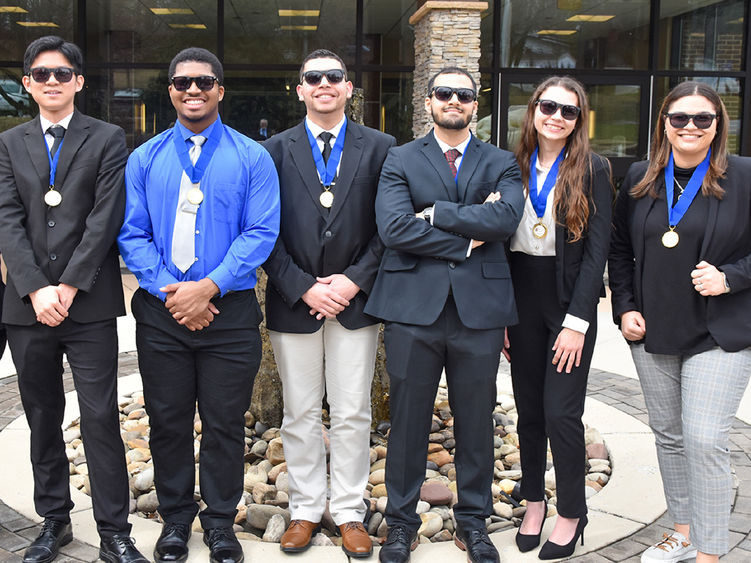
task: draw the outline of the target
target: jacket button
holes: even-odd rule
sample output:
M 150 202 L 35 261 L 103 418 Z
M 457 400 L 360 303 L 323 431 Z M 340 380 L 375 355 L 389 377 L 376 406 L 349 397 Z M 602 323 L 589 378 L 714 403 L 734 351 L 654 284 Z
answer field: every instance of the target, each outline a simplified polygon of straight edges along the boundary
M 55 261 L 57 258 L 56 254 L 50 254 L 50 260 Z
M 449 261 L 449 266 L 451 269 L 455 269 L 456 266 L 455 262 L 451 261 L 450 263 Z
M 48 221 L 48 227 L 54 227 L 56 224 L 57 223 L 53 220 L 49 220 L 51 221 Z
M 331 238 L 332 234 L 332 232 L 328 230 L 324 233 L 324 234 L 326 238 Z

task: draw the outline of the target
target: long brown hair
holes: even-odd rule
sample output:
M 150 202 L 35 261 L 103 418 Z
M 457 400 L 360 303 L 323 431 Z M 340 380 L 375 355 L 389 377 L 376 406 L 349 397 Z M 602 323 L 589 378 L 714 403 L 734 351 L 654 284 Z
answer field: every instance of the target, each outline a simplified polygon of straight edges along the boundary
M 640 198 L 648 194 L 654 198 L 657 198 L 657 181 L 664 168 L 667 166 L 672 147 L 666 135 L 665 126 L 666 115 L 671 105 L 679 99 L 688 96 L 698 95 L 704 97 L 714 106 L 717 117 L 717 123 L 715 136 L 710 145 L 711 149 L 710 165 L 702 186 L 702 193 L 705 197 L 711 195 L 721 200 L 725 191 L 719 184 L 719 179 L 724 177 L 727 166 L 727 152 L 726 148 L 728 131 L 728 114 L 720 97 L 713 88 L 703 83 L 694 81 L 686 81 L 677 85 L 667 94 L 660 108 L 652 141 L 648 167 L 643 179 L 630 189 L 630 194 L 635 198 Z
M 564 225 L 570 233 L 570 243 L 581 239 L 586 229 L 591 205 L 583 183 L 583 178 L 589 176 L 591 185 L 593 174 L 593 168 L 588 135 L 589 123 L 589 104 L 583 85 L 574 78 L 567 76 L 550 76 L 537 86 L 528 103 L 528 107 L 522 124 L 521 139 L 515 151 L 516 158 L 521 169 L 523 184 L 527 194 L 531 172 L 530 167 L 531 156 L 538 144 L 537 133 L 534 124 L 536 104 L 543 92 L 549 87 L 558 86 L 576 94 L 580 111 L 574 129 L 566 140 L 566 157 L 561 164 L 556 181 L 554 201 L 554 215 L 558 223 Z

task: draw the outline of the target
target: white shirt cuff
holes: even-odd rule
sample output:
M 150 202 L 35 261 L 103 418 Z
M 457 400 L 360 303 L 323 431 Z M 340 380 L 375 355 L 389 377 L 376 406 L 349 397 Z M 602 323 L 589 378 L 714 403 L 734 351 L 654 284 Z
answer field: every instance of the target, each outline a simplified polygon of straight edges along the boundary
M 468 249 L 466 254 L 466 258 L 469 258 L 471 255 L 472 251 L 472 247 L 474 240 L 475 239 L 471 239 L 469 243 Z
M 586 335 L 588 328 L 590 323 L 585 320 L 569 314 L 566 314 L 562 326 L 581 333 Z

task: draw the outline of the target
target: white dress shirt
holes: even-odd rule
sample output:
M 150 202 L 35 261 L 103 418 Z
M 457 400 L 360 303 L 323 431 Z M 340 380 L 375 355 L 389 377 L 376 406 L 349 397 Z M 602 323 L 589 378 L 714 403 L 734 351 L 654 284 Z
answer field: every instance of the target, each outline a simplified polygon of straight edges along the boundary
M 308 128 L 316 140 L 317 145 L 320 151 L 323 152 L 324 145 L 324 141 L 320 138 L 320 134 L 325 131 L 331 133 L 332 137 L 330 141 L 330 145 L 332 149 L 345 122 L 344 116 L 341 121 L 332 128 L 327 130 L 315 124 L 306 116 L 305 121 Z M 341 164 L 341 158 L 337 166 L 336 176 L 338 176 Z M 320 180 L 320 173 L 319 178 Z
M 51 126 L 55 125 L 59 125 L 63 127 L 67 131 L 69 124 L 74 112 L 72 112 L 63 118 L 59 122 L 55 123 L 48 120 L 44 117 L 40 115 L 40 122 L 43 134 L 48 147 L 48 151 L 51 149 L 54 141 L 54 136 L 46 132 Z

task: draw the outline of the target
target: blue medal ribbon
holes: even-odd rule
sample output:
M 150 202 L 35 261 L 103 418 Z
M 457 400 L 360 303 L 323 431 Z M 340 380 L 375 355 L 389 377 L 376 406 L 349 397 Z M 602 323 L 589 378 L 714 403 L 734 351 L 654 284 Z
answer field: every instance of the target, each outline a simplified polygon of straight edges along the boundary
M 317 144 L 316 139 L 308 127 L 306 121 L 304 124 L 309 141 L 315 165 L 322 183 L 326 187 L 331 186 L 334 179 L 336 178 L 337 170 L 342 154 L 347 124 L 346 116 L 345 121 L 340 130 L 333 147 L 327 163 L 324 164 L 322 153 Z
M 50 169 L 49 180 L 49 185 L 50 189 L 53 189 L 55 184 L 56 171 L 58 164 L 62 148 L 64 141 L 64 137 L 61 141 L 59 145 L 56 153 L 53 158 L 50 154 L 50 149 L 47 145 L 45 137 L 43 135 L 43 140 L 46 151 L 48 157 Z
M 201 153 L 194 166 L 190 160 L 188 143 L 183 138 L 176 124 L 173 130 L 172 138 L 182 167 L 186 174 L 193 184 L 199 183 L 214 153 L 217 149 L 223 133 L 223 127 L 219 116 L 213 124 L 207 139 L 202 146 Z
M 668 213 L 668 224 L 671 230 L 675 228 L 684 215 L 697 194 L 700 190 L 709 167 L 711 154 L 711 147 L 705 158 L 697 167 L 694 171 L 686 187 L 676 203 L 672 206 L 674 191 L 674 164 L 673 153 L 671 152 L 668 163 L 665 169 L 665 182 Z
M 537 173 L 536 168 L 538 149 L 536 146 L 531 158 L 529 180 L 529 197 L 538 219 L 542 219 L 544 215 L 548 196 L 556 182 L 559 168 L 565 156 L 566 146 L 562 149 L 548 173 L 543 184 L 542 190 L 538 193 L 537 186 Z

